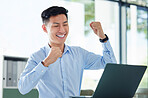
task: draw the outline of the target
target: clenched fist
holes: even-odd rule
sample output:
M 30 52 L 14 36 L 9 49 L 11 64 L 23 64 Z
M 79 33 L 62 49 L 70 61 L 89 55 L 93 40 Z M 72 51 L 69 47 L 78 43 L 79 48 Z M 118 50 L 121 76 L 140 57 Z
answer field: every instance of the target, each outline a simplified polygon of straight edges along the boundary
M 107 37 L 105 36 L 100 22 L 92 22 L 91 21 L 90 26 L 96 35 L 101 39 L 103 39 Z
M 48 67 L 49 65 L 53 63 L 60 57 L 62 57 L 62 52 L 59 47 L 51 47 L 51 49 L 48 55 L 43 62 L 42 62 L 44 66 Z

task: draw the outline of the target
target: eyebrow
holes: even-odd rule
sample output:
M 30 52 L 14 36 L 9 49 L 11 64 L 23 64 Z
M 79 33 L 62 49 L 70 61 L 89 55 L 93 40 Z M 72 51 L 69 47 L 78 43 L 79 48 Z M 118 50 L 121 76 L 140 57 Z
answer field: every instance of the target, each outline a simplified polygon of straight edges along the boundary
M 68 23 L 68 21 L 64 21 L 63 23 Z M 52 24 L 60 24 L 56 22 L 55 22 Z
M 64 21 L 66 22 L 62 22 L 64 23 L 68 23 L 68 21 Z

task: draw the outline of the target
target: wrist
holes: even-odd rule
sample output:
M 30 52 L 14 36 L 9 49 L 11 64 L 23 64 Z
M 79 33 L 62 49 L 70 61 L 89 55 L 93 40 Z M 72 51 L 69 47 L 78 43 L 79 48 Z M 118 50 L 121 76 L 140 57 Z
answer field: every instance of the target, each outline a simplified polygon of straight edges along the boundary
M 41 62 L 45 67 L 47 67 L 51 64 L 50 63 L 46 61 L 46 59 Z
M 107 35 L 105 34 L 103 35 L 105 36 L 102 40 L 101 38 L 99 39 L 101 43 L 103 43 L 107 42 L 108 38 L 109 39 Z
M 101 39 L 105 39 L 106 37 L 104 33 L 103 36 L 99 37 Z
M 49 67 L 43 62 L 45 61 L 40 62 L 44 65 L 42 66 Z

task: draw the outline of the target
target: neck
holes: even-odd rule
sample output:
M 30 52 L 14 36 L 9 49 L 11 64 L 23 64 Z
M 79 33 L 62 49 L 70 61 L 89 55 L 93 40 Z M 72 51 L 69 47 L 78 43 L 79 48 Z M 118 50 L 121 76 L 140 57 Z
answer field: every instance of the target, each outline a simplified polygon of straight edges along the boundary
M 52 47 L 59 47 L 63 54 L 64 50 L 64 43 L 62 44 L 58 44 L 50 43 L 49 41 L 49 46 Z

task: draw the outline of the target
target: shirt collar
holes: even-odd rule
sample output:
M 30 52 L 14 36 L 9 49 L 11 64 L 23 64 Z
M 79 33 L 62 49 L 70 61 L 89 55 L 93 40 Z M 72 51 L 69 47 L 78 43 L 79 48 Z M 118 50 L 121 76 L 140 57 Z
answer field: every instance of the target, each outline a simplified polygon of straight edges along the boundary
M 69 46 L 65 44 L 63 45 L 65 45 L 63 54 L 67 53 L 65 52 L 70 52 Z
M 46 56 L 48 56 L 49 52 L 51 48 L 48 43 L 45 47 Z M 65 45 L 63 54 L 67 53 L 68 51 L 70 54 L 70 50 L 68 45 L 64 44 Z

